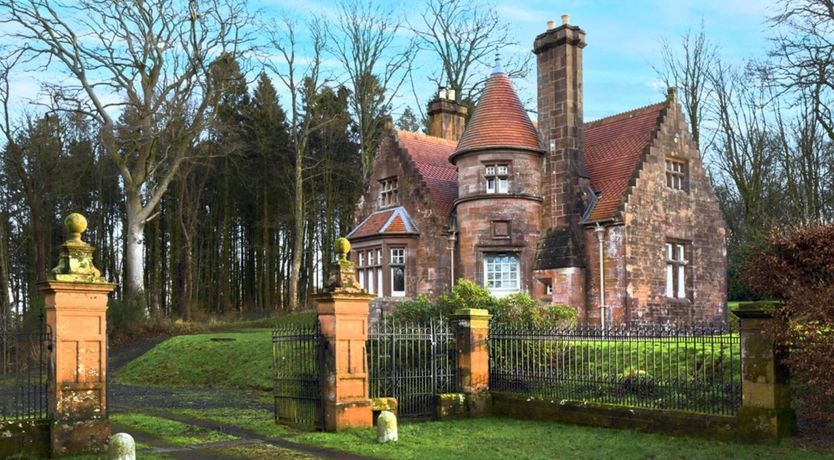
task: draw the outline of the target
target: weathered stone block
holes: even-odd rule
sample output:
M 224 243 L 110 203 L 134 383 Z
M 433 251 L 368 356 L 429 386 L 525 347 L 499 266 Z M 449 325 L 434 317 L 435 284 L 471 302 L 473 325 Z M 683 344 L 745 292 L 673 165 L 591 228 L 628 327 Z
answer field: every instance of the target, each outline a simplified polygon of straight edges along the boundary
M 740 441 L 757 443 L 764 442 L 777 442 L 782 439 L 790 436 L 794 431 L 796 424 L 796 419 L 795 412 L 791 409 L 787 408 L 777 409 L 769 409 L 745 406 L 740 409 L 738 415 L 738 436 Z
M 437 411 L 436 416 L 437 420 L 448 420 L 468 417 L 466 394 L 460 393 L 450 393 L 448 394 L 441 394 L 437 395 L 437 401 L 436 405 Z

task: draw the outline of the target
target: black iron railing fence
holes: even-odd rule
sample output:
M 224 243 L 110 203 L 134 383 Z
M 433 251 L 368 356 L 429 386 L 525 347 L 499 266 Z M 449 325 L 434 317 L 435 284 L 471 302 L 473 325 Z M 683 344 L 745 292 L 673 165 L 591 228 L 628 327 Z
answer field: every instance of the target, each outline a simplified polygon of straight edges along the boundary
M 318 428 L 323 427 L 323 416 L 321 374 L 321 362 L 323 358 L 322 337 L 318 321 L 311 325 L 279 327 L 273 331 L 274 400 L 276 421 L 296 425 Z
M 44 419 L 48 418 L 47 398 L 50 367 L 50 355 L 52 348 L 51 334 L 41 325 L 33 331 L 21 329 L 0 330 L 0 422 Z
M 371 326 L 367 343 L 369 370 L 370 397 L 395 397 L 398 402 L 399 417 L 417 419 L 434 417 L 435 412 L 436 394 L 455 392 L 455 373 L 456 367 L 453 329 L 447 322 L 439 320 L 426 323 L 417 323 L 388 320 L 384 318 Z
M 490 329 L 489 343 L 490 363 L 490 390 L 518 392 L 553 400 L 587 401 L 636 407 L 680 410 L 734 416 L 741 404 L 741 362 L 739 336 L 722 327 L 637 326 L 605 329 L 585 327 L 541 329 L 494 325 Z

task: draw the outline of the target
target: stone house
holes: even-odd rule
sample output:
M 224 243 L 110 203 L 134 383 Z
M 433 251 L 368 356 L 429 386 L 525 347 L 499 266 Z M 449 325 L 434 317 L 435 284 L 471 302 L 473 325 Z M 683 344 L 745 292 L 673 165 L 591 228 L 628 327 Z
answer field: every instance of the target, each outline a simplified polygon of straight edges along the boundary
M 726 315 L 726 277 L 725 224 L 697 148 L 688 129 L 674 89 L 662 102 L 587 123 L 583 120 L 582 52 L 585 46 L 585 31 L 564 21 L 558 28 L 549 23 L 547 30 L 535 39 L 533 51 L 537 56 L 538 121 L 533 124 L 507 77 L 497 64 L 471 117 L 466 121 L 467 109 L 456 102 L 453 90 L 442 92 L 430 103 L 428 135 L 392 130 L 386 135 L 375 158 L 370 179 L 358 206 L 356 226 L 348 236 L 362 286 L 379 296 L 383 304 L 400 297 L 435 296 L 450 289 L 455 279 L 466 278 L 480 283 L 499 296 L 523 290 L 547 302 L 575 307 L 583 324 L 673 323 L 696 324 L 723 322 Z

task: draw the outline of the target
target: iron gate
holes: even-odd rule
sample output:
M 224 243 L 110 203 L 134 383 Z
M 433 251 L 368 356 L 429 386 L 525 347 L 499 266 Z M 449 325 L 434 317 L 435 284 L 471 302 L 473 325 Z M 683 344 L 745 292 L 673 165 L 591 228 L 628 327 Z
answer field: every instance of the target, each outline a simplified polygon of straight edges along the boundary
M 48 418 L 47 400 L 52 344 L 52 339 L 47 326 L 42 321 L 29 330 L 22 328 L 0 328 L 0 422 L 6 422 L 26 420 L 39 420 Z
M 384 318 L 370 327 L 367 345 L 369 372 L 370 397 L 395 397 L 398 403 L 398 416 L 403 419 L 427 419 L 434 418 L 436 410 L 436 394 L 455 392 L 455 361 L 454 332 L 446 321 L 434 321 L 427 323 L 416 323 L 391 321 Z
M 279 327 L 273 331 L 273 357 L 275 420 L 279 422 L 319 429 L 323 427 L 323 411 L 320 373 L 323 348 L 322 337 L 318 321 L 311 325 Z

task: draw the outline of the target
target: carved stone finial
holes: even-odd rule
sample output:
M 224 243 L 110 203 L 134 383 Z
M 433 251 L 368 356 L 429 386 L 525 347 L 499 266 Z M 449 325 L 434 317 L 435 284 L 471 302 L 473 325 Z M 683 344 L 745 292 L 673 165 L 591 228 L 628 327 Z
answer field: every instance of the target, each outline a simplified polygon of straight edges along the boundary
M 339 237 L 335 242 L 334 246 L 336 251 L 339 255 L 339 260 L 347 260 L 347 253 L 350 251 L 351 247 L 350 243 L 348 239 L 344 237 Z
M 335 241 L 334 248 L 338 255 L 338 259 L 331 269 L 330 277 L 325 285 L 325 291 L 330 292 L 343 292 L 358 293 L 363 292 L 356 279 L 354 265 L 347 257 L 351 247 L 348 238 L 340 237 Z
M 71 213 L 65 218 L 64 223 L 67 233 L 68 241 L 72 241 L 81 242 L 81 234 L 87 230 L 87 221 L 85 217 L 79 213 Z
M 98 283 L 106 282 L 101 273 L 93 264 L 93 256 L 94 248 L 81 239 L 81 234 L 87 229 L 87 219 L 79 213 L 71 213 L 65 218 L 64 223 L 68 239 L 60 247 L 58 264 L 48 274 L 48 279 L 52 281 Z

